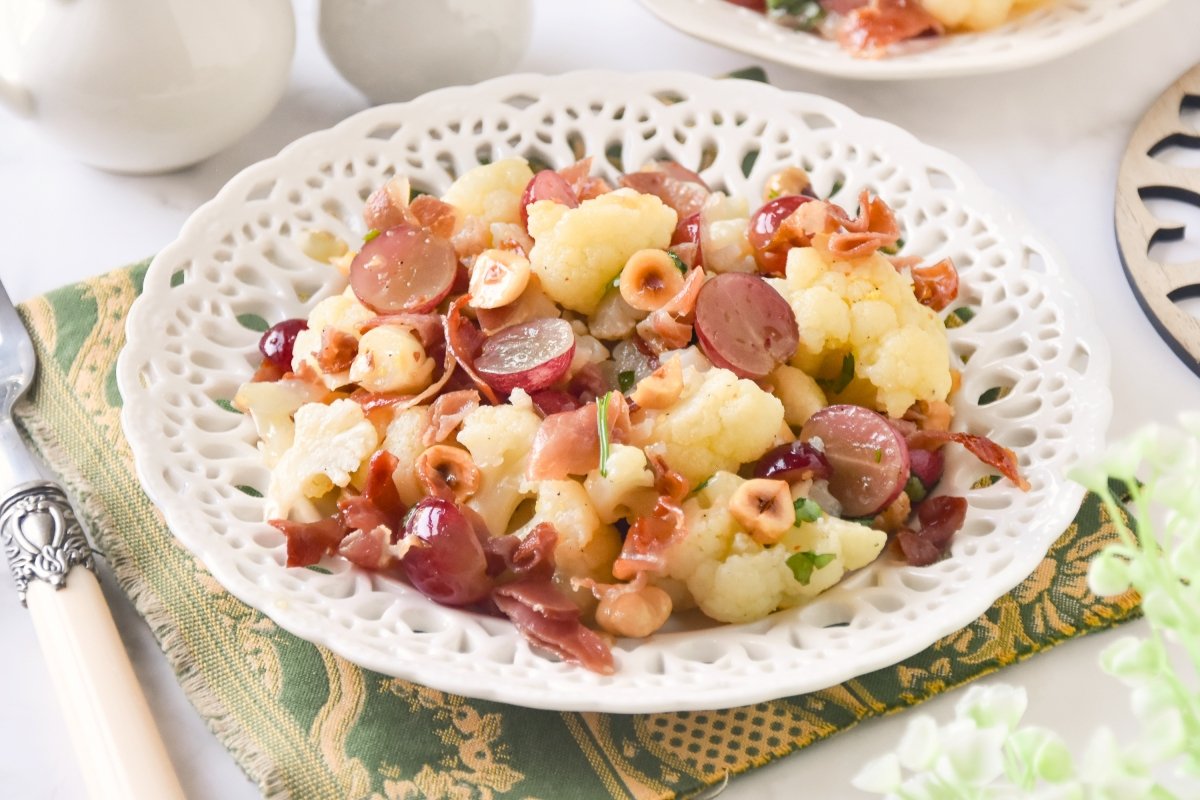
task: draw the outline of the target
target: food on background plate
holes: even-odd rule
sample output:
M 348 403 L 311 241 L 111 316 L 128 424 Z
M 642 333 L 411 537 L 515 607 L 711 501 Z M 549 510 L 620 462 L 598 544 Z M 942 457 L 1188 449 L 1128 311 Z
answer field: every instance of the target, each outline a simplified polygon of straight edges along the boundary
M 761 203 L 711 190 L 697 174 L 673 162 L 654 162 L 610 185 L 585 160 L 555 172 L 513 157 L 477 167 L 458 178 L 441 199 L 414 192 L 404 177 L 394 178 L 368 198 L 363 215 L 369 231 L 357 250 L 324 232 L 309 234 L 305 252 L 331 265 L 330 281 L 349 284 L 316 304 L 306 320 L 281 320 L 262 336 L 263 365 L 234 401 L 253 417 L 272 476 L 265 497 L 266 518 L 285 535 L 288 566 L 308 567 L 331 555 L 405 581 L 436 602 L 505 615 L 534 645 L 601 673 L 614 668 L 607 635 L 644 638 L 662 627 L 673 612 L 696 608 L 717 622 L 745 623 L 809 600 L 877 557 L 891 537 L 900 557 L 917 566 L 940 560 L 966 515 L 964 498 L 930 494 L 941 479 L 944 445 L 957 442 L 1024 488 L 1014 454 L 983 437 L 950 431 L 956 378 L 941 316 L 958 295 L 954 265 L 900 255 L 900 226 L 885 201 L 863 190 L 855 213 L 816 196 L 804 170 L 789 167 L 768 180 Z
M 919 38 L 936 37 L 958 32 L 983 31 L 997 27 L 1019 14 L 1042 2 L 1042 0 L 726 0 L 731 3 L 763 13 L 776 23 L 792 29 L 816 34 L 839 43 L 843 49 L 858 57 L 877 58 L 885 56 L 892 45 Z

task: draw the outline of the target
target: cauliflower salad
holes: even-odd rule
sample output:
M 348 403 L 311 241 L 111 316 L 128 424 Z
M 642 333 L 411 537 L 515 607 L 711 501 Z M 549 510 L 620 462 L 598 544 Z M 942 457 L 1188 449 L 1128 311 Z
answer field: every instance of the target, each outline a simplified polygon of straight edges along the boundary
M 814 195 L 806 172 L 794 166 L 770 177 L 760 201 L 728 196 L 676 162 L 653 162 L 613 184 L 591 174 L 590 158 L 556 171 L 511 158 L 475 167 L 457 179 L 441 198 L 415 191 L 398 176 L 369 196 L 363 212 L 368 233 L 353 245 L 324 232 L 306 232 L 303 252 L 328 266 L 331 292 L 302 319 L 280 320 L 261 339 L 262 367 L 238 392 L 234 404 L 252 416 L 271 478 L 264 500 L 267 520 L 284 535 L 288 566 L 303 567 L 341 556 L 361 568 L 400 578 L 436 602 L 506 616 L 536 647 L 599 672 L 612 672 L 611 637 L 647 637 L 661 629 L 675 612 L 694 608 L 720 623 L 744 623 L 805 602 L 876 558 L 888 543 L 910 564 L 925 565 L 943 557 L 967 510 L 963 498 L 931 494 L 942 474 L 944 445 L 957 443 L 1023 486 L 1013 453 L 982 437 L 950 431 L 955 384 L 942 313 L 958 295 L 954 264 L 900 256 L 901 230 L 889 206 L 864 190 L 854 212 Z

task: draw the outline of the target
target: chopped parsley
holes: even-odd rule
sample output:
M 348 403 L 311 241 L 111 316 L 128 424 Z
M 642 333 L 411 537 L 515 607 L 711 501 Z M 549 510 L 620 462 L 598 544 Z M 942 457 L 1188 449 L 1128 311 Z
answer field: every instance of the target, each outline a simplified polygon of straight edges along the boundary
M 836 554 L 826 553 L 817 553 L 810 551 L 802 551 L 793 554 L 786 559 L 786 563 L 791 570 L 796 580 L 802 585 L 809 585 L 814 570 L 819 570 L 833 562 L 836 558 Z
M 905 246 L 905 241 L 903 237 L 900 237 L 894 244 L 881 248 L 882 252 L 887 255 L 896 255 Z
M 882 449 L 878 448 L 874 450 L 873 456 L 876 464 L 881 463 L 883 458 L 883 453 Z
M 675 266 L 681 273 L 686 275 L 688 271 L 688 267 L 676 253 L 672 251 L 667 251 L 668 254 Z
M 814 522 L 823 515 L 823 511 L 819 505 L 814 501 L 805 497 L 801 497 L 794 502 L 796 526 L 806 522 Z
M 836 378 L 819 381 L 821 388 L 828 394 L 837 394 L 845 390 L 850 383 L 854 376 L 855 368 L 855 360 L 853 354 L 845 354 L 843 361 L 841 371 Z
M 364 235 L 363 239 L 364 243 L 370 242 L 371 241 L 380 235 L 381 231 L 377 229 L 372 228 Z
M 693 496 L 704 490 L 711 482 L 715 476 L 715 473 L 704 480 L 690 491 L 688 496 Z
M 610 435 L 607 422 L 607 412 L 612 392 L 608 392 L 597 399 L 597 421 L 600 456 L 599 474 L 603 477 L 607 477 L 607 462 L 610 450 Z
M 632 370 L 618 372 L 618 384 L 621 392 L 628 392 L 636 383 L 636 373 Z
M 960 327 L 966 324 L 975 316 L 975 312 L 972 307 L 964 306 L 956 309 L 947 316 L 944 323 L 946 328 L 951 329 Z
M 818 0 L 767 0 L 767 10 L 770 17 L 777 22 L 787 27 L 810 32 L 814 30 L 826 16 L 826 12 Z

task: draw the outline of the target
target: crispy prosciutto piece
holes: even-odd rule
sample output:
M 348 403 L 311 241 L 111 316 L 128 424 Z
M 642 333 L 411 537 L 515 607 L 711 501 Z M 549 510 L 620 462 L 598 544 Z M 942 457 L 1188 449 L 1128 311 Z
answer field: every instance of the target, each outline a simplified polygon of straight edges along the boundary
M 910 271 L 914 284 L 914 293 L 918 301 L 936 311 L 942 311 L 957 298 L 959 287 L 959 277 L 952 261 L 948 257 L 928 266 L 913 266 Z
M 553 577 L 555 566 L 554 554 L 558 539 L 558 532 L 552 524 L 544 522 L 538 524 L 522 538 L 512 534 L 489 539 L 483 543 L 485 554 L 488 558 L 489 572 L 494 577 L 508 571 L 523 578 L 549 579 Z
M 919 430 L 907 440 L 910 446 L 922 449 L 936 449 L 948 442 L 957 442 L 986 464 L 993 467 L 1024 491 L 1028 491 L 1031 487 L 1028 481 L 1020 475 L 1016 455 L 1012 450 L 998 444 L 986 437 L 971 434 L 933 430 Z
M 940 22 L 923 8 L 918 0 L 872 0 L 867 4 L 852 10 L 845 15 L 837 30 L 837 38 L 843 48 L 855 55 L 872 58 L 882 57 L 890 45 L 928 34 L 939 35 L 945 32 Z
M 619 580 L 631 580 L 641 572 L 664 573 L 666 568 L 666 552 L 686 534 L 687 530 L 682 509 L 678 503 L 665 496 L 660 496 L 651 515 L 638 517 L 630 527 L 623 543 L 622 549 L 612 568 L 613 576 Z
M 432 349 L 439 347 L 444 341 L 442 318 L 441 314 L 431 313 L 402 313 L 380 315 L 367 320 L 359 325 L 359 333 L 365 333 L 374 328 L 386 325 L 395 325 L 408 328 L 421 342 L 427 353 Z
M 851 219 L 841 206 L 830 205 L 831 216 L 842 226 L 843 231 L 830 234 L 828 247 L 831 254 L 844 258 L 859 258 L 868 256 L 882 248 L 894 246 L 900 239 L 900 228 L 890 207 L 880 197 L 871 197 L 868 191 L 864 190 L 859 195 L 859 216 Z
M 410 214 L 422 226 L 438 237 L 449 240 L 454 236 L 457 223 L 457 216 L 455 207 L 430 195 L 420 195 L 412 201 L 409 207 Z
M 329 326 L 323 330 L 321 338 L 321 348 L 316 357 L 317 362 L 322 371 L 331 374 L 339 373 L 348 370 L 358 352 L 358 339 L 353 335 Z
M 599 466 L 599 438 L 596 402 L 591 402 L 579 409 L 549 415 L 542 422 L 534 439 L 526 475 L 530 480 L 563 479 L 570 475 L 584 475 Z M 614 392 L 608 404 L 607 420 L 612 441 L 620 443 L 627 441 L 630 427 L 628 405 L 622 393 Z
M 472 389 L 448 392 L 438 397 L 432 405 L 430 421 L 421 442 L 428 447 L 446 440 L 471 412 L 479 407 L 480 401 L 478 392 Z
M 665 304 L 637 324 L 636 329 L 639 336 L 656 355 L 670 350 L 684 348 L 690 343 L 693 332 L 692 321 L 698 296 L 704 284 L 705 274 L 702 268 L 697 267 L 690 270 L 682 288 Z
M 549 651 L 566 661 L 578 664 L 592 671 L 605 675 L 614 673 L 612 653 L 607 643 L 600 635 L 584 626 L 579 619 L 579 610 L 570 599 L 547 580 L 543 579 L 524 579 L 498 587 L 492 591 L 492 599 L 498 609 L 509 618 L 526 639 L 535 646 Z
M 304 523 L 278 519 L 267 522 L 285 535 L 287 556 L 286 567 L 298 567 L 314 565 L 320 561 L 324 554 L 334 554 L 347 532 L 337 517 L 323 519 L 317 522 Z
M 612 191 L 612 187 L 602 178 L 590 175 L 593 157 L 588 156 L 569 166 L 557 171 L 558 173 L 567 183 L 571 187 L 579 202 L 594 198 Z
M 483 335 L 471 320 L 463 314 L 463 307 L 469 302 L 469 295 L 463 295 L 452 303 L 444 321 L 444 328 L 448 351 L 463 370 L 471 377 L 480 393 L 492 405 L 498 404 L 499 400 L 494 391 L 475 369 L 473 363 L 484 341 Z
M 968 504 L 962 497 L 938 496 L 927 499 L 917 507 L 917 515 L 921 525 L 920 529 L 902 528 L 896 534 L 896 542 L 908 563 L 915 566 L 926 566 L 937 561 L 945 554 L 954 535 L 961 527 L 965 519 Z
M 569 393 L 561 390 L 550 389 L 532 393 L 531 398 L 535 408 L 543 418 L 556 413 L 575 410 L 583 406 L 583 401 Z

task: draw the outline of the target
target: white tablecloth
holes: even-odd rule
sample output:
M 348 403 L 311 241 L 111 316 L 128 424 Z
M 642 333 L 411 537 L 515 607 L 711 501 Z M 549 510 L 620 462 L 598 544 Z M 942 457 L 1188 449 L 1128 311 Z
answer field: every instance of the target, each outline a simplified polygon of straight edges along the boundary
M 1200 380 L 1175 357 L 1147 322 L 1128 287 L 1117 256 L 1113 232 L 1113 195 L 1118 164 L 1133 126 L 1158 93 L 1200 58 L 1200 3 L 1178 0 L 1105 42 L 1048 65 L 997 76 L 874 84 L 835 80 L 767 65 L 772 82 L 785 88 L 823 94 L 906 128 L 919 138 L 960 156 L 1058 243 L 1102 319 L 1113 353 L 1115 414 L 1110 433 L 1117 437 L 1150 420 L 1169 421 L 1182 408 L 1200 409 Z M 323 128 L 365 107 L 366 102 L 334 73 L 315 41 L 313 0 L 297 0 L 299 46 L 287 95 L 265 123 L 227 151 L 192 169 L 159 177 L 118 177 L 81 166 L 40 138 L 35 125 L 0 114 L 0 276 L 17 301 L 150 255 L 171 240 L 187 216 L 242 167 L 270 155 L 301 134 Z M 753 59 L 687 38 L 661 23 L 632 0 L 539 0 L 531 45 L 520 70 L 554 73 L 587 66 L 625 70 L 675 68 L 711 75 L 750 65 Z M 27 616 L 0 579 L 0 796 L 35 800 L 83 797 L 84 791 Z M 197 800 L 236 800 L 257 793 L 184 697 L 148 629 L 109 579 L 106 591 L 187 792 Z M 1030 721 L 1057 726 L 1077 750 L 1099 724 L 1132 731 L 1127 692 L 1097 667 L 1097 654 L 1116 634 L 1082 638 L 989 679 L 1024 685 L 1031 695 Z M 871 756 L 894 747 L 910 713 L 870 723 L 730 783 L 725 798 L 865 797 L 849 787 L 849 777 Z M 923 707 L 943 720 L 952 715 L 953 693 Z

